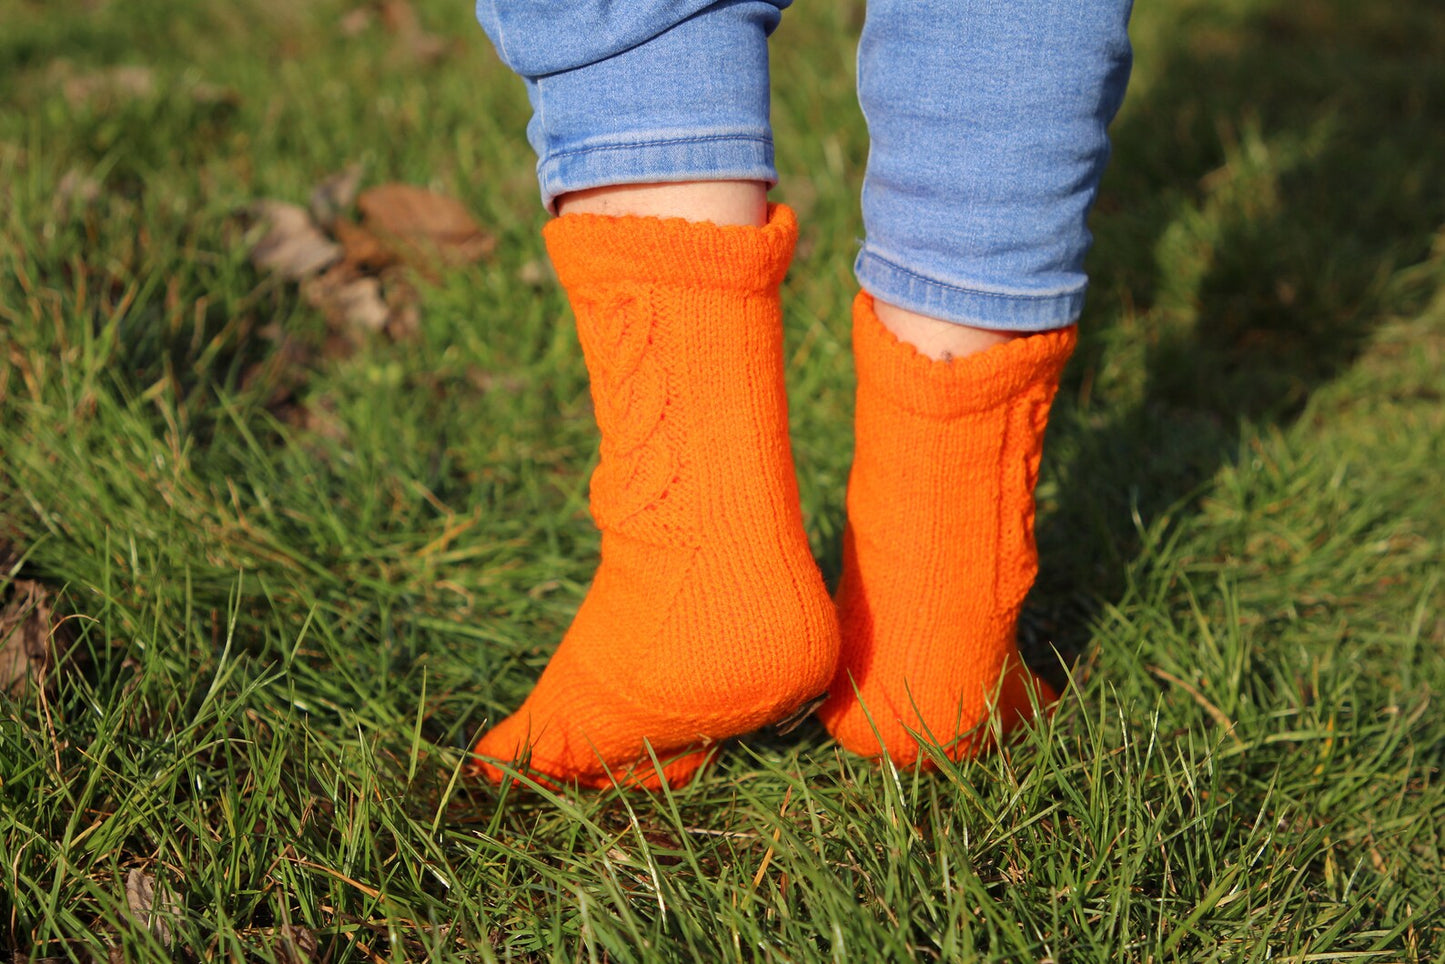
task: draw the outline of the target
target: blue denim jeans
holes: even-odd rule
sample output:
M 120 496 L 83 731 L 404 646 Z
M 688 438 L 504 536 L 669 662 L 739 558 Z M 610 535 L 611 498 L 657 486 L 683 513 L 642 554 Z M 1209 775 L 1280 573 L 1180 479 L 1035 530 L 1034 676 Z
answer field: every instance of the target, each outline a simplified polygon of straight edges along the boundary
M 1086 285 L 1083 260 L 1091 239 L 1085 223 L 1109 152 L 1106 130 L 1122 99 L 1132 61 L 1127 29 L 1132 0 L 870 0 L 858 53 L 858 89 L 871 140 L 861 201 L 866 235 L 854 269 L 863 288 L 882 301 L 931 316 L 987 328 L 1030 331 L 1066 326 L 1079 317 Z M 790 0 L 478 0 L 477 13 L 501 57 L 525 81 L 534 111 L 527 134 L 539 157 L 538 172 L 545 205 L 567 192 L 616 184 L 708 180 L 776 181 L 769 116 L 768 38 Z

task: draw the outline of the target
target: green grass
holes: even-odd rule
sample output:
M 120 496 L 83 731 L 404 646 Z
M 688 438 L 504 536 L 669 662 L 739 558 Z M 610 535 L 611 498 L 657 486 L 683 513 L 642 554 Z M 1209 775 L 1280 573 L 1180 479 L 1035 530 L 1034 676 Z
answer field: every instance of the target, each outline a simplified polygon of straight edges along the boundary
M 301 960 L 295 944 L 314 934 L 318 960 L 664 960 L 1445 961 L 1444 503 L 1438 495 L 1445 458 L 1445 22 L 1427 5 L 1169 0 L 1136 11 L 1137 69 L 1097 214 L 1091 301 L 1054 421 L 1040 497 L 1044 569 L 1027 621 L 1035 652 L 1047 638 L 1077 660 L 1058 714 L 1010 752 L 920 776 L 843 756 L 816 726 L 743 740 L 691 787 L 660 795 L 499 790 L 458 776 L 467 743 L 528 691 L 585 591 L 598 543 L 584 509 L 595 444 L 583 369 L 560 291 L 522 270 L 543 256 L 521 87 L 497 64 L 463 2 L 419 5 L 424 24 L 453 43 L 441 60 L 421 63 L 377 22 L 348 38 L 342 3 L 88 2 L 82 11 L 0 0 L 0 535 L 24 554 L 17 574 L 56 590 L 77 650 L 52 687 L 0 696 L 0 947 L 17 958 Z M 849 298 L 865 131 L 852 99 L 852 45 L 862 8 L 854 2 L 797 6 L 774 42 L 780 196 L 804 215 L 801 249 L 785 291 L 793 426 L 808 530 L 825 573 L 836 576 L 850 442 Z M 319 343 L 324 324 L 293 290 L 253 272 L 233 214 L 259 196 L 303 201 L 317 180 L 355 160 L 368 180 L 422 183 L 459 197 L 501 239 L 496 257 L 424 288 L 420 336 L 291 369 L 275 364 L 274 326 Z M 125 885 L 140 869 L 169 897 L 165 929 L 134 924 Z M 289 383 L 328 431 L 299 428 L 267 403 Z M 79 89 L 117 65 L 149 68 L 149 90 Z

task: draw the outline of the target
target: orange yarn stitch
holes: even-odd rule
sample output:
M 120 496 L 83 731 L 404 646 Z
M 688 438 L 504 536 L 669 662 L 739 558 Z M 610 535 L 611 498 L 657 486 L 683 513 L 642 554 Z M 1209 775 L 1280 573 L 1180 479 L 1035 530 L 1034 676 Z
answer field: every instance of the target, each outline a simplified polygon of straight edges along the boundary
M 591 509 L 602 534 L 601 565 L 574 622 L 531 695 L 518 711 L 484 736 L 476 748 L 481 771 L 496 781 L 503 773 L 494 763 L 514 762 L 553 782 L 658 786 L 660 779 L 646 753 L 649 746 L 673 786 L 689 778 L 720 740 L 775 722 L 824 689 L 836 666 L 837 620 L 804 534 L 787 427 L 778 290 L 796 239 L 796 220 L 787 208 L 775 205 L 765 228 L 727 227 L 681 220 L 570 215 L 553 220 L 543 232 L 559 276 L 571 299 L 589 372 L 601 441 L 601 461 L 591 480 Z
M 1017 614 L 1037 572 L 1033 498 L 1048 411 L 1076 336 L 1073 328 L 1025 337 L 947 363 L 930 360 L 894 337 L 877 319 L 870 296 L 861 293 L 854 304 L 854 348 L 857 370 L 856 449 L 847 498 L 849 522 L 844 541 L 844 569 L 837 596 L 843 644 L 839 667 L 819 716 L 844 748 L 870 756 L 885 751 L 897 762 L 912 762 L 920 753 L 916 736 L 942 745 L 954 759 L 985 746 L 991 708 L 1005 730 L 1031 715 L 1028 688 L 1037 687 L 1039 703 L 1051 702 L 1054 694 L 1022 665 L 1015 642 Z

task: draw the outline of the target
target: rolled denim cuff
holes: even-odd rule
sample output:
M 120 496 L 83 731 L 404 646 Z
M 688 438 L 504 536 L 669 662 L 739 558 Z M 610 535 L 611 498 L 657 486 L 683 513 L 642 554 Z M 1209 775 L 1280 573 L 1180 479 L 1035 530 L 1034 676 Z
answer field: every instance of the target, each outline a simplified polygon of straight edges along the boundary
M 538 173 L 543 203 L 554 212 L 556 198 L 565 193 L 618 184 L 716 180 L 755 180 L 776 184 L 769 110 L 768 34 L 777 22 L 781 4 L 767 0 L 745 0 L 712 5 L 633 47 L 576 68 L 525 79 L 534 110 L 527 134 L 538 156 Z
M 965 324 L 1018 331 L 1038 331 L 1068 326 L 1080 315 L 1086 283 L 1084 260 L 1092 239 L 1086 223 L 1108 155 L 1107 128 L 1122 100 L 1130 68 L 1129 0 L 1099 0 L 1061 5 L 1044 0 L 932 0 L 870 0 L 859 50 L 859 98 L 870 132 L 870 152 L 862 192 L 862 211 L 867 240 L 855 268 L 862 287 L 880 300 L 923 314 Z
M 876 299 L 897 307 L 935 318 L 976 327 L 1013 331 L 1043 331 L 1066 327 L 1076 322 L 1084 307 L 1086 283 L 1064 289 L 1041 291 L 1016 291 L 978 284 L 957 283 L 929 278 L 878 254 L 866 244 L 855 262 L 855 274 L 862 288 Z
M 548 152 L 538 163 L 538 177 L 544 206 L 555 213 L 555 199 L 567 193 L 603 186 L 707 180 L 733 180 L 762 181 L 771 186 L 777 183 L 772 141 L 765 131 L 714 131 L 680 135 L 664 131 L 615 143 L 594 142 L 571 150 Z

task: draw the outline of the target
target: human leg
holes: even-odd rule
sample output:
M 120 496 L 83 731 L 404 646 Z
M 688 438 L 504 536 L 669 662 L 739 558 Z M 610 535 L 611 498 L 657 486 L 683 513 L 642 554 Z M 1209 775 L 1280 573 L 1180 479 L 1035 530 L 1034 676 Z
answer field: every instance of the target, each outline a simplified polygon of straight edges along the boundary
M 522 78 L 534 110 L 526 132 L 538 158 L 538 179 L 544 205 L 556 214 L 558 198 L 622 186 L 691 182 L 776 182 L 769 114 L 768 36 L 792 0 L 638 0 L 625 4 L 596 0 L 557 0 L 544 4 L 502 0 L 477 0 L 477 14 L 502 60 Z
M 609 216 L 674 217 L 723 225 L 762 227 L 767 223 L 767 184 L 760 181 L 701 181 L 695 182 L 615 185 L 564 194 L 557 200 L 558 214 L 592 214 Z
M 678 783 L 692 774 L 716 742 L 783 717 L 825 687 L 837 658 L 837 622 L 803 532 L 786 422 L 778 289 L 791 256 L 797 226 L 789 210 L 762 205 L 772 175 L 766 111 L 766 4 L 720 4 L 615 55 L 528 81 L 536 111 L 529 133 L 539 151 L 544 200 L 562 213 L 544 229 L 548 247 L 577 319 L 602 438 L 601 461 L 592 479 L 591 506 L 602 535 L 602 562 L 572 627 L 521 709 L 486 734 L 476 749 L 483 772 L 496 780 L 513 760 L 546 779 L 596 785 Z M 698 68 L 720 49 L 734 50 L 748 72 L 764 72 L 737 79 L 734 101 L 718 93 L 723 83 Z M 638 112 L 638 85 L 661 96 L 655 86 L 679 101 Z M 609 119 L 602 134 L 586 130 L 587 114 Z M 659 775 L 648 761 L 649 748 L 665 764 Z
M 859 52 L 859 98 L 869 125 L 871 147 L 862 200 L 867 237 L 855 268 L 862 286 L 879 301 L 925 316 L 979 328 L 1025 332 L 1052 330 L 1072 324 L 1081 310 L 1086 282 L 1082 261 L 1090 240 L 1085 219 L 1108 155 L 1107 126 L 1121 102 L 1131 59 L 1126 29 L 1130 0 L 1061 4 L 1036 0 L 911 0 L 871 0 Z
M 850 477 L 844 571 L 837 597 L 844 644 L 839 668 L 820 716 L 841 744 L 857 752 L 914 759 L 921 739 L 936 741 L 956 757 L 982 747 L 991 714 L 1004 730 L 1030 714 L 1033 702 L 1050 697 L 1021 665 L 1015 642 L 1017 614 L 1038 567 L 1033 534 L 1033 494 L 1048 411 L 1074 340 L 1072 326 L 1082 306 L 1088 213 L 1107 154 L 1106 126 L 1118 107 L 1128 73 L 1127 0 L 1071 5 L 983 0 L 927 4 L 872 0 L 860 50 L 859 89 L 873 144 L 862 200 L 868 237 L 856 267 L 864 291 L 855 304 L 854 346 L 858 372 L 855 463 Z

